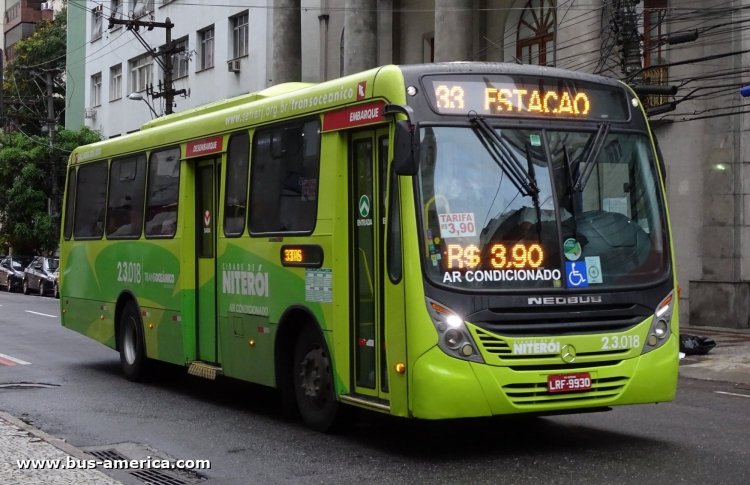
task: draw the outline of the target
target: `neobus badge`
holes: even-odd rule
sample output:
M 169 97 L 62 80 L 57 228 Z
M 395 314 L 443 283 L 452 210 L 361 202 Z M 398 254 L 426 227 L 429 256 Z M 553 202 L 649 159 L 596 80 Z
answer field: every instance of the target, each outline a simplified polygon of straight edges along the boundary
M 188 142 L 186 146 L 186 158 L 205 155 L 216 153 L 223 151 L 223 137 L 217 136 Z

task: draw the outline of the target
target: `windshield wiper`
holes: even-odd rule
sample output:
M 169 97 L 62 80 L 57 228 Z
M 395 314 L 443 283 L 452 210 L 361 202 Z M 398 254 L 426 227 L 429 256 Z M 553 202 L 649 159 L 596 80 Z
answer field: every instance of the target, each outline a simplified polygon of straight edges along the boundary
M 588 149 L 584 148 L 584 152 L 582 156 L 585 155 L 585 159 L 578 162 L 577 167 L 583 166 L 583 170 L 579 174 L 574 186 L 574 191 L 582 192 L 585 187 L 587 182 L 590 177 L 597 162 L 598 156 L 603 146 L 610 128 L 609 123 L 601 123 L 594 137 L 590 139 L 590 143 L 587 143 Z
M 528 196 L 534 198 L 538 198 L 539 190 L 534 175 L 525 169 L 523 165 L 516 157 L 508 146 L 506 141 L 502 139 L 492 127 L 488 124 L 484 118 L 474 115 L 470 115 L 469 119 L 474 127 L 474 132 L 498 166 L 523 196 Z M 530 160 L 529 163 L 531 169 Z
M 576 212 L 574 193 L 573 186 L 573 174 L 572 161 L 571 161 L 567 145 L 564 144 L 562 147 L 563 151 L 563 161 L 564 167 L 567 186 L 566 191 L 568 198 L 568 202 L 570 206 L 571 214 Z

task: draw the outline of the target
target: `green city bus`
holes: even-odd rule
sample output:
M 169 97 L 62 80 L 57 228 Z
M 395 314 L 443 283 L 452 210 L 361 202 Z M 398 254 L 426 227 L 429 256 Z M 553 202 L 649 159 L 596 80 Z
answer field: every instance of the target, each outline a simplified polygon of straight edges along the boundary
M 147 378 L 153 360 L 185 366 L 190 374 L 212 379 L 220 375 L 276 388 L 312 429 L 328 430 L 351 405 L 401 417 L 432 419 L 599 411 L 616 405 L 670 401 L 675 397 L 678 369 L 678 297 L 661 161 L 640 100 L 628 86 L 608 78 L 545 67 L 495 63 L 442 63 L 383 67 L 317 84 L 289 83 L 152 120 L 137 132 L 75 149 L 69 160 L 62 227 L 60 284 L 62 324 L 119 351 L 123 373 L 131 381 Z

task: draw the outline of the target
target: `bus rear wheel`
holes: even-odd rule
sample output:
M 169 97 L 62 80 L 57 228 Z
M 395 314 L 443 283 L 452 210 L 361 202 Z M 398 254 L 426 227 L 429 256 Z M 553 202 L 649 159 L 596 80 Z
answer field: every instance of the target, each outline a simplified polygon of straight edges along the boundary
M 140 381 L 144 379 L 146 373 L 147 361 L 143 336 L 143 326 L 137 306 L 133 301 L 129 301 L 125 305 L 122 310 L 120 318 L 119 346 L 120 350 L 120 361 L 124 376 L 131 381 Z
M 293 372 L 295 398 L 299 412 L 307 426 L 318 431 L 330 431 L 336 422 L 340 407 L 335 395 L 331 360 L 324 339 L 314 328 L 308 326 L 300 334 L 295 347 Z

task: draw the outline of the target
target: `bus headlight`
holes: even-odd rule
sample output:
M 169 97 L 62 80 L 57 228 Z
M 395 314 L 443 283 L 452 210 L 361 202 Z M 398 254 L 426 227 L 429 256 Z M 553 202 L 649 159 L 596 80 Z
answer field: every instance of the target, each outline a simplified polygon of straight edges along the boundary
M 433 323 L 438 332 L 438 345 L 445 353 L 453 357 L 476 362 L 484 362 L 467 328 L 463 319 L 457 313 L 435 301 L 427 298 L 427 308 Z
M 658 305 L 653 317 L 652 322 L 646 342 L 643 349 L 643 353 L 653 350 L 663 345 L 671 334 L 671 321 L 674 304 L 674 293 L 670 292 Z

